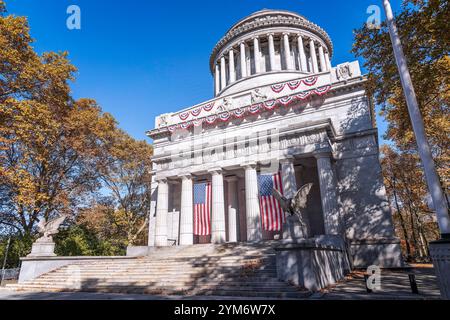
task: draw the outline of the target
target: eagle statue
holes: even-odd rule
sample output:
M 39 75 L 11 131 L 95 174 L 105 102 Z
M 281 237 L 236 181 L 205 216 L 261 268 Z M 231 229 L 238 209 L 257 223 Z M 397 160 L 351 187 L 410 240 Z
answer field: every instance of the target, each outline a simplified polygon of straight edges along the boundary
M 55 235 L 59 232 L 59 228 L 64 222 L 67 219 L 68 215 L 66 214 L 60 214 L 59 216 L 52 219 L 48 220 L 47 222 L 45 218 L 40 219 L 40 220 L 37 226 L 39 233 L 43 235 L 39 240 L 42 241 L 52 241 L 52 236 Z
M 284 212 L 288 212 L 291 216 L 296 215 L 303 230 L 306 235 L 310 235 L 310 228 L 309 221 L 306 210 L 308 202 L 307 200 L 312 188 L 313 184 L 309 183 L 301 187 L 296 193 L 292 199 L 289 199 L 282 195 L 277 189 L 273 188 L 273 195 L 279 202 Z

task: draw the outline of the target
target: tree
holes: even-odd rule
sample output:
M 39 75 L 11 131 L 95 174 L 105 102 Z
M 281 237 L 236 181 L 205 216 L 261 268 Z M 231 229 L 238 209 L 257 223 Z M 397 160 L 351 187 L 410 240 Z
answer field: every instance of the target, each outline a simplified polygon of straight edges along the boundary
M 98 169 L 99 174 L 105 188 L 109 190 L 111 195 L 104 197 L 102 203 L 85 212 L 83 220 L 88 223 L 91 227 L 98 229 L 103 229 L 105 225 L 108 226 L 112 225 L 112 229 L 121 231 L 126 241 L 127 245 L 133 245 L 138 242 L 142 242 L 143 233 L 146 229 L 148 225 L 148 215 L 150 203 L 151 173 L 151 164 L 152 148 L 144 141 L 137 141 L 122 131 L 117 131 L 110 149 L 108 161 Z M 96 219 L 92 219 L 95 215 Z M 101 220 L 100 226 L 98 225 Z
M 450 32 L 448 22 L 450 14 L 449 0 L 409 0 L 404 3 L 402 12 L 396 17 L 396 21 L 415 88 L 420 109 L 424 120 L 426 132 L 441 181 L 444 188 L 448 193 L 450 186 L 450 138 L 449 81 L 450 68 L 449 47 Z M 365 59 L 364 65 L 369 71 L 368 91 L 374 96 L 388 122 L 387 138 L 393 140 L 398 149 L 406 153 L 417 154 L 416 145 L 394 57 L 386 24 L 382 24 L 381 29 L 370 29 L 366 26 L 356 31 L 353 52 Z
M 431 211 L 427 204 L 427 192 L 424 180 L 424 175 L 420 168 L 417 156 L 399 152 L 388 146 L 382 146 L 382 165 L 384 178 L 388 196 L 394 209 L 394 221 L 399 230 L 400 236 L 404 242 L 407 260 L 427 260 L 429 256 L 428 242 L 439 238 L 438 228 Z

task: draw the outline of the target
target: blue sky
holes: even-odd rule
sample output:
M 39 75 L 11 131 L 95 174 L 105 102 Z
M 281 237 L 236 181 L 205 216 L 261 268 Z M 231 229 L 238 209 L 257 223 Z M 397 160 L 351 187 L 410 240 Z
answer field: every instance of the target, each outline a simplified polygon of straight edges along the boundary
M 144 131 L 153 128 L 155 115 L 178 110 L 211 98 L 213 94 L 213 79 L 209 70 L 209 56 L 214 45 L 236 21 L 262 8 L 291 10 L 300 13 L 326 30 L 334 43 L 333 64 L 356 60 L 350 52 L 353 40 L 353 30 L 360 27 L 368 18 L 367 7 L 373 4 L 381 6 L 382 0 L 323 1 L 251 0 L 208 1 L 162 1 L 132 0 L 122 1 L 100 0 L 6 0 L 9 13 L 28 17 L 35 48 L 40 53 L 46 51 L 68 51 L 72 62 L 78 69 L 77 80 L 72 86 L 75 98 L 87 97 L 96 99 L 105 111 L 111 113 L 119 121 L 120 127 L 137 139 L 146 139 Z M 68 30 L 66 26 L 67 6 L 77 4 L 81 9 L 81 30 Z M 381 136 L 386 127 L 381 118 L 377 120 Z M 391 0 L 394 10 L 400 9 L 400 0 Z

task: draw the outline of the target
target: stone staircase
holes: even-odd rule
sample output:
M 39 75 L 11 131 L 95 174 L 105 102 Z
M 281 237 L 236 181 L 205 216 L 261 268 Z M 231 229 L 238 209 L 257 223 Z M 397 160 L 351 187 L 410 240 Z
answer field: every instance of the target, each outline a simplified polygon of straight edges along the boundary
M 9 289 L 24 291 L 59 292 L 81 291 L 86 292 L 133 293 L 160 295 L 177 295 L 190 296 L 197 295 L 284 298 L 304 298 L 310 294 L 307 290 L 292 286 L 277 279 L 276 270 L 275 253 L 269 242 L 261 244 L 245 244 L 199 245 L 183 247 L 175 247 L 155 248 L 145 257 L 112 261 L 84 262 L 68 265 L 21 284 L 9 285 Z

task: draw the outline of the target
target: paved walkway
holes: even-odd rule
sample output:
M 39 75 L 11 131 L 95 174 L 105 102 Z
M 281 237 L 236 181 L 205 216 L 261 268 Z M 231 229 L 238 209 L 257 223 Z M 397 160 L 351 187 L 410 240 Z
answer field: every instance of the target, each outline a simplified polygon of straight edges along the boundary
M 330 288 L 321 292 L 311 295 L 308 299 L 319 300 L 339 300 L 343 299 L 360 300 L 382 299 L 385 300 L 435 300 L 440 298 L 439 291 L 433 269 L 429 266 L 421 266 L 416 268 L 397 270 L 383 270 L 381 276 L 381 290 L 371 293 L 367 293 L 365 287 L 364 276 L 362 272 L 355 272 L 345 280 Z M 261 300 L 261 298 L 231 297 L 198 296 L 194 297 L 188 296 L 162 296 L 131 294 L 82 293 L 84 292 L 68 293 L 53 293 L 19 292 L 11 291 L 4 288 L 0 288 L 0 300 L 106 300 L 201 300 Z M 408 273 L 415 273 L 419 294 L 413 294 L 410 287 Z
M 334 300 L 349 299 L 368 300 L 372 299 L 395 300 L 411 300 L 440 299 L 440 294 L 433 268 L 429 265 L 426 265 L 413 268 L 397 270 L 382 270 L 381 275 L 381 290 L 371 293 L 367 293 L 365 285 L 364 272 L 355 272 L 344 281 L 339 283 L 328 290 L 314 294 L 310 299 L 330 299 Z M 408 274 L 415 274 L 419 294 L 412 294 Z

